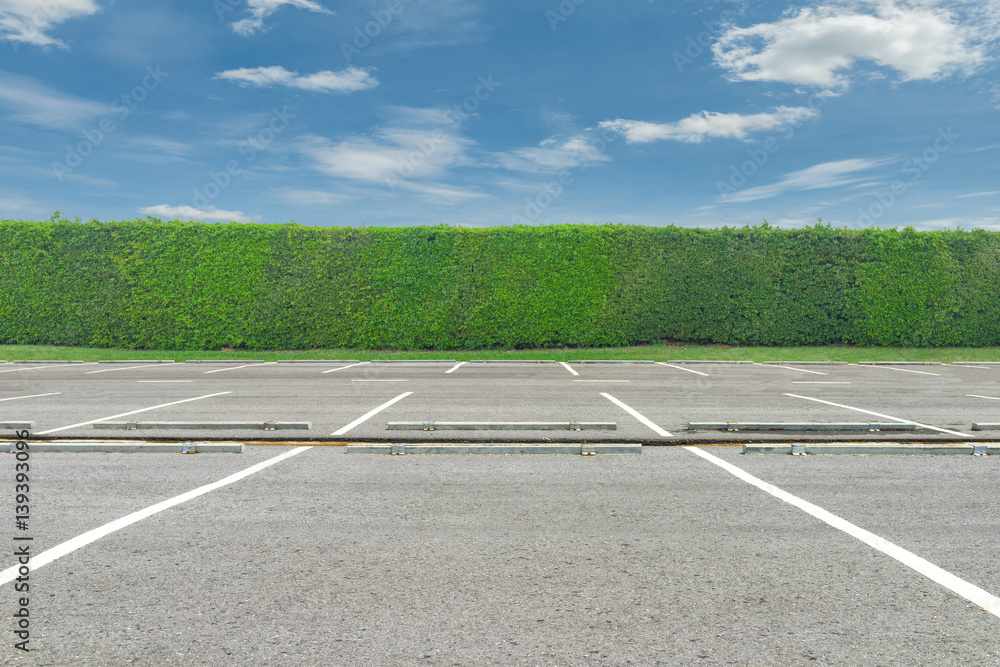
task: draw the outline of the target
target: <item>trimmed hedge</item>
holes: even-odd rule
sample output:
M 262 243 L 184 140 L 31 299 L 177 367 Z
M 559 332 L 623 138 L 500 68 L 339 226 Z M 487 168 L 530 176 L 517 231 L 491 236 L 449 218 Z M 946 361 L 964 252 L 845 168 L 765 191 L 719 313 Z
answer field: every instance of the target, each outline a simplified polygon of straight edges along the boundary
M 324 228 L 295 225 L 209 224 L 149 219 L 101 223 L 0 221 L 0 343 L 187 350 L 226 347 L 257 349 L 362 348 L 451 349 L 626 345 L 670 340 L 741 345 L 817 345 L 839 343 L 900 346 L 992 346 L 1000 344 L 1000 234 L 981 231 L 848 230 L 822 226 L 784 231 L 770 226 L 712 229 L 569 225 L 473 229 L 456 227 Z

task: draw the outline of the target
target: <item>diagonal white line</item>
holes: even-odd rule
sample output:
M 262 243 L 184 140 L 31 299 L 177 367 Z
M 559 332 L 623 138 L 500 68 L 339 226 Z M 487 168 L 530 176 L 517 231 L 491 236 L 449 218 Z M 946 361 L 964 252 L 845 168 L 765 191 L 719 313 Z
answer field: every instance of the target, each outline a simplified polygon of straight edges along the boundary
M 940 374 L 922 371 L 913 370 L 907 369 L 897 368 L 889 366 L 865 365 L 865 367 L 878 368 L 889 370 L 919 374 L 934 376 L 940 376 Z
M 658 364 L 681 370 L 699 375 L 708 377 L 709 374 L 691 369 L 685 368 L 682 366 L 667 363 L 663 362 L 655 362 Z
M 467 362 L 458 362 L 458 363 L 446 372 L 446 374 L 448 374 L 452 373 Z
M 328 370 L 322 371 L 321 374 L 331 373 L 353 367 L 363 365 L 370 363 L 371 362 L 361 362 L 356 364 L 352 364 Z
M 573 369 L 565 362 L 558 362 L 562 365 L 572 374 L 576 377 L 580 374 Z
M 925 428 L 966 438 L 974 438 L 975 436 L 959 432 L 932 426 L 909 420 L 902 419 L 879 413 L 832 402 L 788 393 L 783 395 L 818 402 L 833 406 L 847 409 L 892 420 L 900 423 L 913 424 L 922 428 Z
M 250 364 L 231 367 L 206 371 L 202 374 L 208 374 L 221 372 L 245 368 L 249 367 L 253 367 L 265 365 L 275 364 L 278 362 L 263 362 L 265 363 Z
M 635 410 L 609 394 L 601 392 L 601 395 L 614 403 L 626 411 L 631 415 L 660 435 L 666 437 L 672 437 L 672 434 L 663 429 Z
M 362 423 L 379 412 L 387 408 L 406 397 L 412 394 L 414 392 L 405 392 L 360 417 L 331 435 L 343 435 L 356 426 Z
M 782 365 L 768 365 L 773 367 L 782 368 L 788 370 L 821 375 L 826 375 L 826 373 L 806 369 L 796 368 L 790 366 Z
M 49 393 L 36 395 L 22 396 L 0 399 L 0 402 L 31 398 L 48 396 L 61 394 L 63 392 L 55 392 Z
M 57 364 L 34 367 L 25 367 L 2 370 L 0 370 L 0 373 L 16 372 L 26 370 L 40 370 L 54 368 L 65 368 L 68 366 L 79 367 L 89 365 L 96 365 L 96 362 L 88 362 L 83 364 Z
M 738 478 L 799 509 L 891 557 L 944 587 L 979 606 L 984 610 L 1000 618 L 1000 598 L 950 573 L 905 549 L 887 540 L 857 526 L 833 514 L 826 510 L 761 480 L 742 469 L 696 447 L 686 446 L 685 449 L 726 470 Z
M 968 397 L 974 397 L 993 400 L 1000 400 L 1000 398 L 996 397 L 987 396 L 975 395 L 965 395 Z
M 262 462 L 213 483 L 205 485 L 125 516 L 82 534 L 30 558 L 28 566 L 32 571 L 44 566 L 55 560 L 87 545 L 101 538 L 157 513 L 233 483 L 311 448 L 312 447 L 299 447 Z M 0 586 L 10 582 L 19 576 L 19 566 L 14 566 L 0 572 Z
M 145 364 L 141 365 L 104 369 L 86 372 L 85 374 L 94 374 L 110 372 L 114 372 L 126 370 L 137 369 L 153 368 L 157 367 L 174 366 L 174 364 Z
M 34 435 L 43 435 L 71 429 L 99 422 L 148 411 L 160 408 L 203 399 L 233 393 L 227 391 L 172 402 L 128 412 L 109 416 L 72 425 L 38 432 Z

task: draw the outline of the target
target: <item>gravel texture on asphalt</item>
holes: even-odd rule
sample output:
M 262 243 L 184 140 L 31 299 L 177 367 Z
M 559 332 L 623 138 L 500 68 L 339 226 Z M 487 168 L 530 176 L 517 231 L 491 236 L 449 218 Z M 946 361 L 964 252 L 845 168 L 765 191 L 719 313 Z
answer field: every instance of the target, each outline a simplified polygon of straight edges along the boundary
M 1000 665 L 1000 620 L 897 562 L 680 448 L 646 448 L 640 456 L 423 456 L 345 455 L 343 448 L 317 446 L 235 483 L 122 529 L 31 573 L 32 652 L 23 655 L 11 647 L 14 594 L 9 584 L 0 588 L 0 616 L 6 619 L 0 663 L 16 665 L 799 665 Z M 1000 457 L 743 456 L 735 446 L 705 450 L 895 543 L 996 595 L 1000 592 L 1000 512 L 995 501 Z M 33 457 L 32 524 L 36 553 L 135 510 L 217 480 L 288 450 L 280 447 L 250 447 L 244 455 L 45 454 Z M 12 545 L 12 521 L 4 521 L 0 540 Z M 2 476 L 12 478 L 12 463 L 4 463 Z

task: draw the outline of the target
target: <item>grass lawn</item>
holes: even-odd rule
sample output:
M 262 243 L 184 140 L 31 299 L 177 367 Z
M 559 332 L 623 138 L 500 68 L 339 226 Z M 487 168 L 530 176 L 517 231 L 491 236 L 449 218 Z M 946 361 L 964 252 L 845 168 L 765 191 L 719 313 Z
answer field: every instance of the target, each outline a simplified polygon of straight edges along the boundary
M 896 348 L 837 346 L 809 347 L 741 347 L 657 344 L 615 348 L 564 348 L 509 350 L 479 350 L 467 351 L 326 349 L 279 351 L 198 351 L 136 350 L 24 345 L 0 345 L 0 361 L 41 360 L 80 360 L 84 361 L 161 359 L 181 362 L 190 359 L 243 359 L 255 361 L 274 361 L 286 359 L 372 360 L 379 359 L 451 359 L 458 361 L 481 359 L 549 359 L 559 361 L 586 360 L 750 360 L 755 362 L 772 361 L 842 361 L 854 363 L 861 361 L 1000 361 L 1000 347 L 980 348 Z

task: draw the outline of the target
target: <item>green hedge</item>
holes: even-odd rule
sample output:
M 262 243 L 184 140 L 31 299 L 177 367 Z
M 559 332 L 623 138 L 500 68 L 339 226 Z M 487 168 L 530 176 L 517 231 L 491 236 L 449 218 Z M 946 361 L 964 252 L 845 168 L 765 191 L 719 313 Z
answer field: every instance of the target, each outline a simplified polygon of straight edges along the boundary
M 785 231 L 767 226 L 713 229 L 570 225 L 499 227 L 316 228 L 296 225 L 212 224 L 149 220 L 99 223 L 0 221 L 0 343 L 167 349 L 287 349 L 353 347 L 451 349 L 629 345 L 663 340 L 748 345 L 818 345 L 836 343 L 912 346 L 991 346 L 1000 344 L 1000 235 L 983 231 L 848 230 L 822 226 Z

